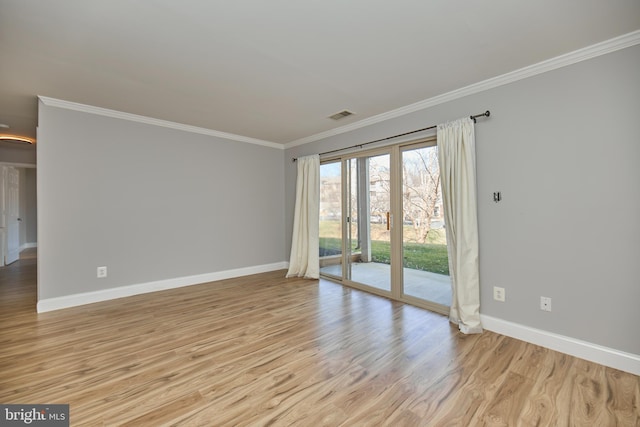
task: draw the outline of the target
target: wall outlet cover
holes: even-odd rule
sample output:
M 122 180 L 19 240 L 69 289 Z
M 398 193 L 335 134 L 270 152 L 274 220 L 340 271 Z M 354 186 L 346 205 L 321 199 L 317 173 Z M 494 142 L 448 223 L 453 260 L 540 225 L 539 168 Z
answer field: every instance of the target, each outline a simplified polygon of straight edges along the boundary
M 101 266 L 103 267 L 97 267 L 97 278 L 106 278 L 107 276 L 107 267 L 105 266 Z

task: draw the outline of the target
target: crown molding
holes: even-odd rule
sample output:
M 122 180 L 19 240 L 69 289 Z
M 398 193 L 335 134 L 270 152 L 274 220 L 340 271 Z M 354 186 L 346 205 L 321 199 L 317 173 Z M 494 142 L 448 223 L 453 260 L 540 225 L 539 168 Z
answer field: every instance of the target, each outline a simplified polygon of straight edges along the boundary
M 98 107 L 42 96 L 38 96 L 38 99 L 46 105 L 77 111 L 136 122 L 179 130 L 187 132 L 212 136 L 234 141 L 242 142 L 279 149 L 284 149 L 283 145 L 274 142 L 252 138 L 234 134 L 168 121 L 114 110 Z
M 447 102 L 521 80 L 609 53 L 639 44 L 640 40 L 640 29 L 633 32 L 562 55 L 473 84 L 424 100 L 380 114 L 346 125 L 306 137 L 295 140 L 284 145 L 286 149 L 313 142 L 402 116 L 422 110 Z

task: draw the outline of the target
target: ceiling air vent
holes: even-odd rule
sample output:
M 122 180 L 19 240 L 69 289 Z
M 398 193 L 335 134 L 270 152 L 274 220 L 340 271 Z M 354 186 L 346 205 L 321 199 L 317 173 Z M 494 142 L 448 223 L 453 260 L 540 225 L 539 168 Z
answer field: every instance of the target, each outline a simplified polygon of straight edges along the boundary
M 336 113 L 328 117 L 331 119 L 336 120 L 337 120 L 353 115 L 354 113 L 350 111 L 346 110 L 342 110 L 342 111 Z

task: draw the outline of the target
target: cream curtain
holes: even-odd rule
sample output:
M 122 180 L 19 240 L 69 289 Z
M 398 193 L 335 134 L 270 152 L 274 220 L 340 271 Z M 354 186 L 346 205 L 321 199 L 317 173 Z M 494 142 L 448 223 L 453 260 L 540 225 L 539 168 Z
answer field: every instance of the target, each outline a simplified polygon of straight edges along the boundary
M 451 322 L 458 324 L 461 332 L 469 334 L 482 332 L 480 317 L 478 242 L 476 175 L 474 123 L 469 117 L 437 126 L 437 140 L 446 229 L 449 262 L 452 285 L 452 301 L 449 318 Z
M 319 278 L 319 213 L 320 169 L 319 154 L 301 157 L 297 158 L 297 175 L 296 198 L 290 264 L 286 277 L 302 277 L 314 279 Z

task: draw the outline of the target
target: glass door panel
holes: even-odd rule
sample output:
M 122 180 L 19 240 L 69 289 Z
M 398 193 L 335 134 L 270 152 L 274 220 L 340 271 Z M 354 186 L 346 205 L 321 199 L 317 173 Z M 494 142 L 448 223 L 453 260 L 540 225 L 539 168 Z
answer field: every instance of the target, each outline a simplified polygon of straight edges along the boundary
M 346 168 L 348 176 L 348 197 L 346 209 L 347 215 L 347 250 L 345 279 L 384 291 L 391 292 L 391 209 L 390 154 L 386 154 L 356 158 L 346 160 Z
M 320 206 L 319 241 L 319 249 L 320 271 L 321 273 L 342 278 L 342 226 L 342 182 L 341 161 L 320 164 Z
M 451 285 L 447 251 L 447 247 L 438 161 L 437 146 L 423 146 L 419 148 L 410 148 L 402 151 L 402 213 L 403 217 L 402 238 L 403 274 L 403 295 L 416 298 L 448 307 L 451 303 Z

